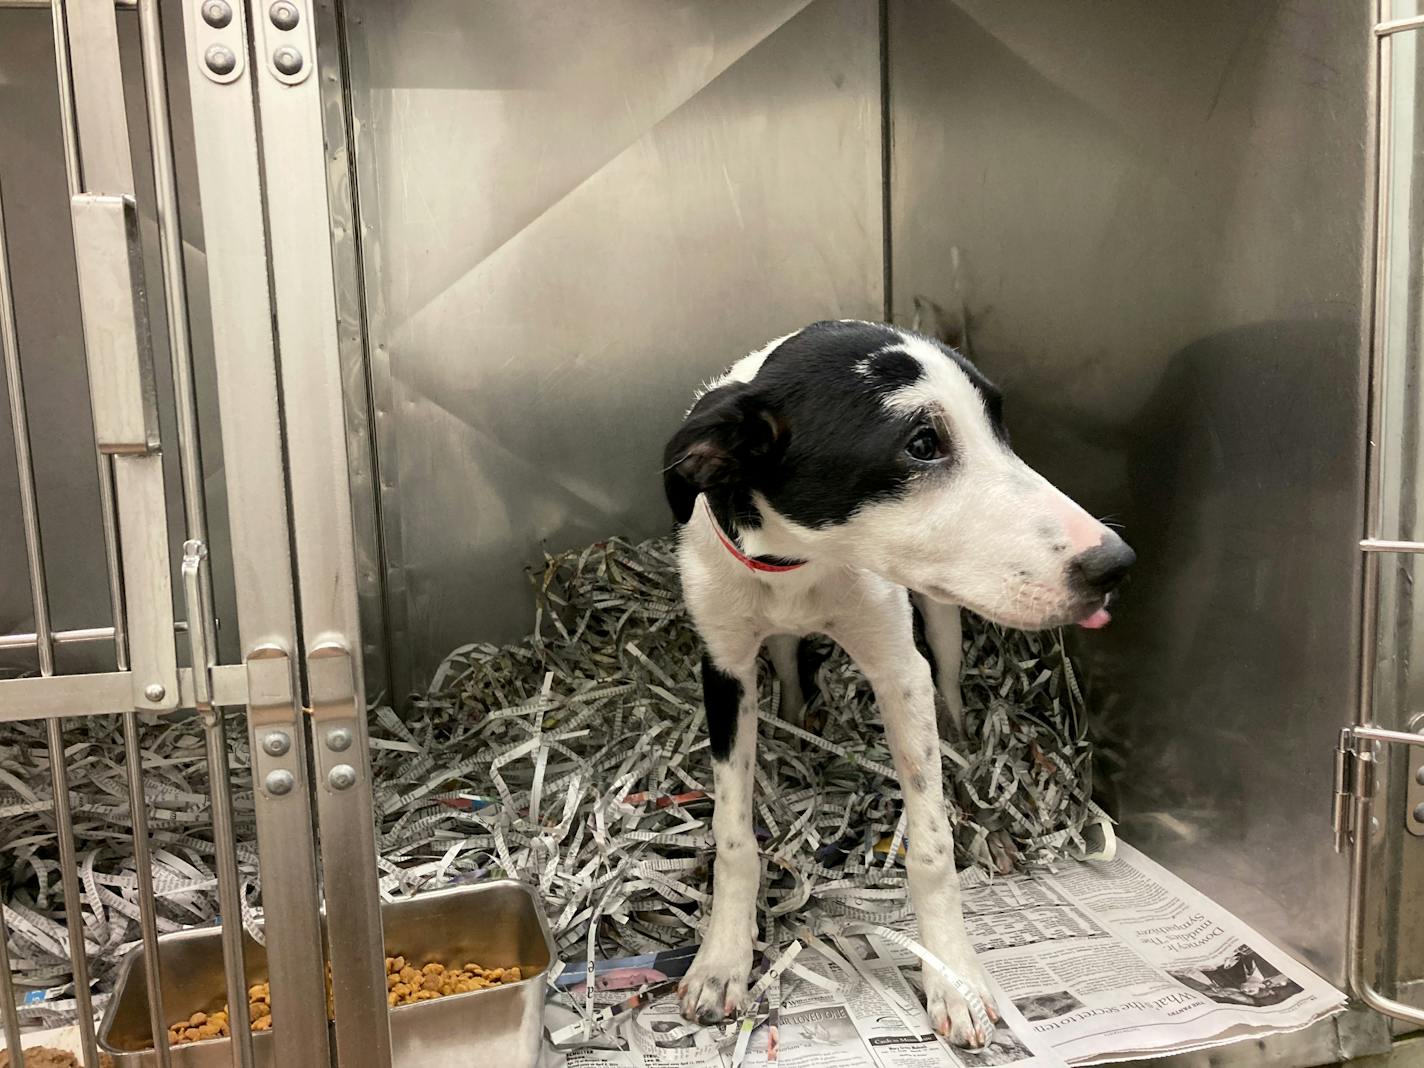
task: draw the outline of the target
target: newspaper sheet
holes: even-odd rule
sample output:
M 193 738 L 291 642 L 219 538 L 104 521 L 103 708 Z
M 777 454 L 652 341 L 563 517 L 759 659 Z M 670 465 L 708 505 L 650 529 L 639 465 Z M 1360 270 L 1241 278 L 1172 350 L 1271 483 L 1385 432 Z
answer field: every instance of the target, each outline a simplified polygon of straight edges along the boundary
M 589 1028 L 587 1039 L 571 1003 L 584 1004 L 586 966 L 573 961 L 556 977 L 545 1023 L 563 1047 L 546 1046 L 541 1068 L 763 1068 L 772 1064 L 796 1068 L 973 1068 L 1002 1065 L 1030 1068 L 1109 1062 L 1179 1052 L 1301 1028 L 1343 1008 L 1346 998 L 1314 973 L 1130 846 L 1119 842 L 1115 860 L 1064 864 L 1055 872 L 1003 879 L 964 890 L 966 920 L 980 959 L 993 980 L 1002 1021 L 984 1050 L 956 1050 L 932 1033 L 919 996 L 919 961 L 886 937 L 837 934 L 834 919 L 820 925 L 821 936 L 790 930 L 802 950 L 773 983 L 748 1026 L 700 1027 L 680 1019 L 674 988 L 696 954 L 693 946 L 597 964 L 594 1004 L 623 1010 L 600 1030 Z M 71 1028 L 28 1038 L 78 1052 L 77 1037 Z
M 642 1007 L 619 1016 L 602 1043 L 618 1048 L 565 1050 L 570 1068 L 686 1066 L 717 1068 L 779 1064 L 800 1068 L 960 1068 L 1013 1064 L 1020 1068 L 1109 1062 L 1180 1052 L 1302 1028 L 1345 1007 L 1345 997 L 1303 965 L 1133 848 L 1120 842 L 1114 860 L 1064 864 L 1054 872 L 1004 879 L 964 890 L 966 921 L 980 959 L 993 980 L 1002 1022 L 983 1051 L 958 1050 L 932 1034 L 918 993 L 919 961 L 888 939 L 873 935 L 805 937 L 810 947 L 799 955 L 762 1005 L 754 1029 L 696 1027 L 679 1018 L 673 984 L 692 960 L 687 948 L 598 967 L 597 1002 L 611 1005 L 639 985 L 662 982 Z M 564 1009 L 568 997 L 555 997 L 550 1006 L 551 1033 L 578 1017 Z M 583 971 L 568 970 L 560 983 L 582 989 Z M 559 1065 L 560 1052 L 550 1049 L 544 1064 Z M 837 922 L 829 920 L 818 929 L 833 933 Z

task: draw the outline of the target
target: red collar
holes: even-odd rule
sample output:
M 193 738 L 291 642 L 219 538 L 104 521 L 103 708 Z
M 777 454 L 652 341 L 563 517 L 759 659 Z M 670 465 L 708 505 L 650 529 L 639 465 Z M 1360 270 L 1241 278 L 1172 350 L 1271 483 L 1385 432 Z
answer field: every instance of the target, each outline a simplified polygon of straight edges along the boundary
M 783 564 L 775 564 L 756 559 L 744 553 L 722 529 L 715 516 L 705 496 L 702 499 L 707 516 L 718 538 L 730 554 L 751 570 L 769 573 L 783 573 L 793 571 L 805 566 L 805 561 Z

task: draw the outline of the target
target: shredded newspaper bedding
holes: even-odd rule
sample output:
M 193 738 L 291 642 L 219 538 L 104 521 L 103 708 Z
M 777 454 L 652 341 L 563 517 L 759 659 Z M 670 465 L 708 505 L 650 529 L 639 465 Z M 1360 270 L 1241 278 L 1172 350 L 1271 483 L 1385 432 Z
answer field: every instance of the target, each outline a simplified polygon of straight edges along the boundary
M 563 959 L 593 960 L 696 942 L 705 917 L 711 856 L 710 760 L 700 703 L 700 645 L 681 607 L 671 541 L 612 541 L 549 557 L 535 579 L 538 615 L 532 636 L 506 648 L 476 643 L 453 651 L 403 715 L 381 706 L 370 719 L 382 893 L 393 898 L 452 883 L 510 873 L 538 885 Z M 764 865 L 760 909 L 767 921 L 790 923 L 809 910 L 883 925 L 907 915 L 900 796 L 870 688 L 844 655 L 826 644 L 805 731 L 779 719 L 777 684 L 764 670 L 756 811 Z M 966 615 L 964 689 L 967 736 L 942 746 L 948 803 L 961 863 L 999 874 L 1101 850 L 1104 818 L 1092 803 L 1091 745 L 1086 736 L 1083 700 L 1059 634 L 1008 632 Z M 0 725 L 0 882 L 16 979 L 38 990 L 24 1010 L 51 1023 L 72 1011 L 44 724 L 35 722 Z M 116 716 L 68 721 L 66 743 L 91 964 L 99 990 L 109 989 L 117 961 L 139 935 L 121 728 Z M 214 921 L 217 906 L 201 725 L 191 721 L 145 727 L 143 740 L 161 931 Z M 255 933 L 260 901 L 245 726 L 230 716 L 229 733 L 246 924 Z

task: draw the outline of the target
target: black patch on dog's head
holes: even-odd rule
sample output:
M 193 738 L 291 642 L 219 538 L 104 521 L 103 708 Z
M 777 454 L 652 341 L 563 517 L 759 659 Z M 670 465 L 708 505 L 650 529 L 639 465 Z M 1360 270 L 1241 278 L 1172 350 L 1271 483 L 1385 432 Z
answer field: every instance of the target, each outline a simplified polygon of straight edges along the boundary
M 719 499 L 741 495 L 775 464 L 784 435 L 782 423 L 750 383 L 733 382 L 713 390 L 700 397 L 678 431 L 665 447 L 663 477 L 667 500 L 679 524 L 688 522 L 699 492 Z
M 919 415 L 888 410 L 883 397 L 919 380 L 925 372 L 919 360 L 903 350 L 904 332 L 879 324 L 834 321 L 814 324 L 782 342 L 764 361 L 752 383 L 731 382 L 702 396 L 665 450 L 663 483 L 677 521 L 687 523 L 698 493 L 706 493 L 720 521 L 748 529 L 760 525 L 751 494 L 761 493 L 778 513 L 806 527 L 821 527 L 845 522 L 863 505 L 900 496 L 915 478 L 954 466 L 954 442 L 943 441 L 944 454 L 931 466 L 913 461 L 904 448 L 925 420 Z M 929 342 L 962 369 L 983 397 L 990 419 L 1002 438 L 999 392 L 960 354 L 938 342 Z

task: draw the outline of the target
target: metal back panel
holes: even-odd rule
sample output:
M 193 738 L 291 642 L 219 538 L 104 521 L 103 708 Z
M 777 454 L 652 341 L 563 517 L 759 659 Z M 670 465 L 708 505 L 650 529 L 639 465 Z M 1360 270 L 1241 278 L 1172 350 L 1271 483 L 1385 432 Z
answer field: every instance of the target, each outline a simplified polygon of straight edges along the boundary
M 1341 974 L 1346 865 L 1331 853 L 1329 754 L 1353 707 L 1355 611 L 1363 468 L 1361 337 L 1366 181 L 1368 4 L 945 2 L 891 4 L 892 198 L 896 315 L 907 319 L 916 293 L 947 304 L 962 293 L 980 366 L 1008 389 L 1007 419 L 1020 453 L 1091 510 L 1120 523 L 1141 558 L 1111 628 L 1080 643 L 1091 660 L 1104 776 L 1127 837 L 1254 925 L 1332 975 Z
M 883 314 L 878 9 L 874 0 L 561 4 L 357 1 L 346 4 L 367 299 L 395 694 L 426 678 L 445 652 L 466 640 L 506 640 L 526 631 L 533 611 L 523 570 L 542 550 L 584 544 L 613 532 L 646 537 L 671 523 L 657 489 L 660 448 L 700 382 L 766 340 L 818 318 Z

